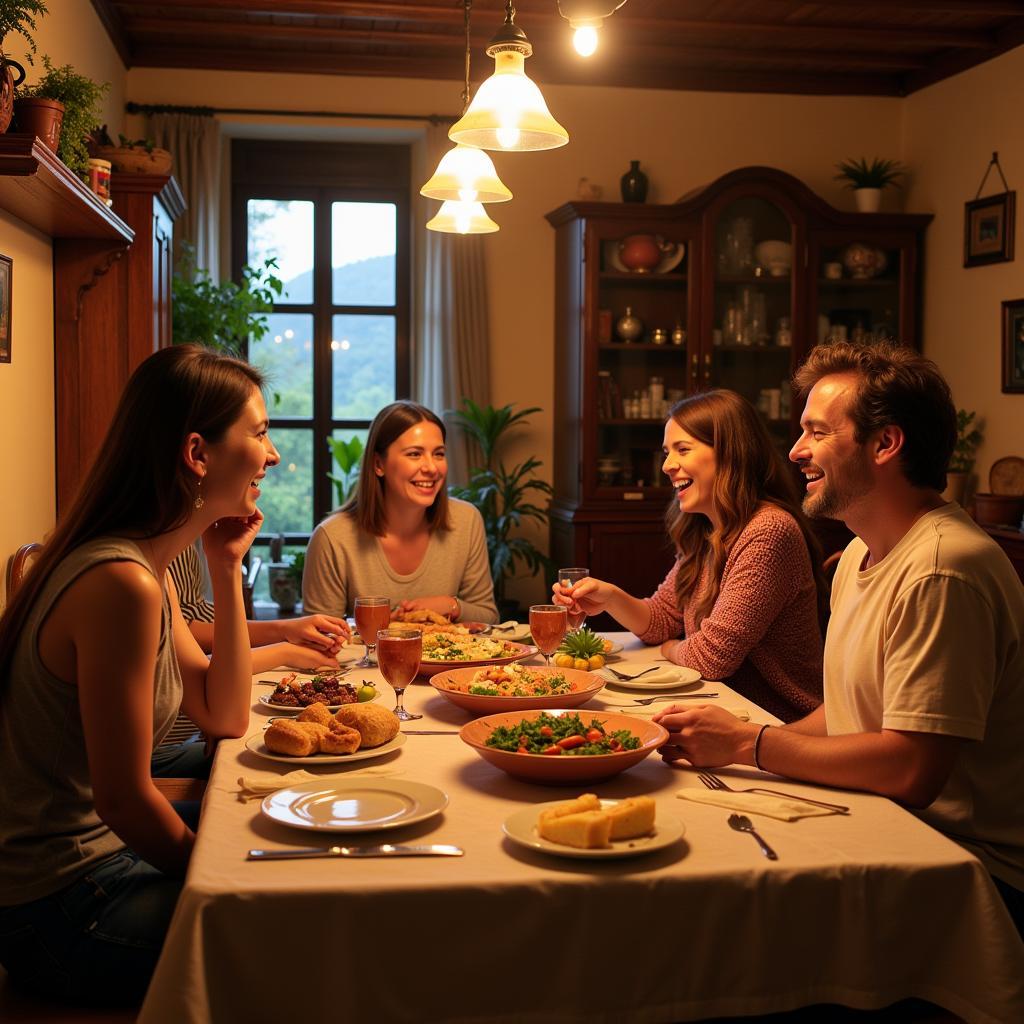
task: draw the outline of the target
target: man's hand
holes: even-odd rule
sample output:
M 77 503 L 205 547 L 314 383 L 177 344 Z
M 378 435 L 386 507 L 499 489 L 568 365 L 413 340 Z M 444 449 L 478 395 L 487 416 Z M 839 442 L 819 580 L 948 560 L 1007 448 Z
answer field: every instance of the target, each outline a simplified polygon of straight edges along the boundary
M 760 728 L 757 724 L 746 723 L 719 707 L 710 705 L 691 706 L 674 704 L 653 716 L 652 720 L 660 724 L 669 731 L 669 741 L 659 751 L 664 760 L 669 763 L 682 759 L 697 767 L 721 767 L 736 763 L 752 763 L 754 741 Z
M 298 618 L 280 620 L 280 632 L 283 639 L 290 644 L 313 648 L 333 657 L 351 637 L 349 626 L 345 620 L 337 617 L 323 614 L 316 614 Z
M 404 612 L 420 610 L 429 610 L 449 619 L 457 607 L 453 597 L 444 595 L 437 595 L 401 601 L 397 610 Z

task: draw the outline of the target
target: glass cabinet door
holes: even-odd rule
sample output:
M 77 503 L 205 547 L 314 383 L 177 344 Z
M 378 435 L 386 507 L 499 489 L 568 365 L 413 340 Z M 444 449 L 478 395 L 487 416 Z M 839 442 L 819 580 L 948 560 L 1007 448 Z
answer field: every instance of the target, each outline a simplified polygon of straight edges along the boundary
M 791 394 L 789 381 L 792 370 L 793 335 L 794 226 L 780 207 L 761 197 L 743 197 L 724 208 L 715 225 L 715 255 L 711 347 L 704 352 L 702 366 L 691 367 L 704 386 L 727 388 L 742 394 L 760 411 L 781 451 L 788 451 L 791 442 L 790 433 Z
M 649 491 L 669 486 L 661 471 L 662 430 L 669 406 L 685 394 L 690 331 L 689 294 L 690 239 L 668 224 L 631 231 L 618 224 L 600 237 L 600 260 L 596 292 L 596 396 L 596 496 L 619 496 L 623 488 L 642 499 Z

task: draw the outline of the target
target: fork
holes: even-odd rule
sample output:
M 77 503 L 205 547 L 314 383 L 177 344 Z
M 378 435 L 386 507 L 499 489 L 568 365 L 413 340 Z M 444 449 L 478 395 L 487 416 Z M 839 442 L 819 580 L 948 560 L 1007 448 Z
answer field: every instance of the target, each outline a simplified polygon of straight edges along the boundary
M 770 860 L 778 860 L 778 855 L 765 841 L 755 829 L 750 819 L 744 815 L 735 814 L 731 814 L 728 819 L 728 823 L 731 828 L 737 831 L 749 833 L 757 842 L 763 854 Z
M 796 800 L 825 808 L 840 814 L 849 815 L 850 809 L 846 806 L 820 801 L 801 796 L 759 787 L 737 789 L 729 786 L 719 777 L 709 772 L 698 773 L 699 780 L 709 789 L 737 793 L 752 793 L 767 794 L 783 798 Z
M 670 700 L 691 699 L 697 699 L 718 698 L 718 693 L 710 692 L 712 693 L 690 693 L 662 695 L 636 699 L 634 703 L 641 705 L 649 705 L 655 702 Z
M 626 681 L 630 681 L 641 677 L 657 670 L 662 667 L 656 665 L 642 671 L 634 675 L 624 674 L 606 665 L 604 665 L 605 670 L 614 676 L 617 680 Z

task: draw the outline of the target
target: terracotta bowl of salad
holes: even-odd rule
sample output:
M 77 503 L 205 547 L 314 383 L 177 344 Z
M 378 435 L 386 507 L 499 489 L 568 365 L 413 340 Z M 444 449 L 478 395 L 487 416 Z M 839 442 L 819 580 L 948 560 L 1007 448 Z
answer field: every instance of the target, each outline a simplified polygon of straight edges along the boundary
M 597 695 L 604 686 L 604 679 L 589 671 L 525 666 L 519 662 L 505 665 L 455 669 L 441 672 L 430 678 L 430 684 L 453 704 L 476 715 L 482 715 L 510 711 L 579 707 Z
M 663 727 L 645 718 L 605 712 L 566 709 L 507 712 L 487 716 L 467 723 L 460 731 L 460 738 L 485 760 L 513 776 L 530 782 L 548 785 L 572 785 L 606 779 L 637 764 L 668 740 L 668 733 Z

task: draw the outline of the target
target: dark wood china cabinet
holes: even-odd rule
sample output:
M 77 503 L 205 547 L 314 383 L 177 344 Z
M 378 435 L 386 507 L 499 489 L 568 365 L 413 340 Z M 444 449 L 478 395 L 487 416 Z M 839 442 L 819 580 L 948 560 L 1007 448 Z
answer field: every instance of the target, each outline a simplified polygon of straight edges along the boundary
M 670 566 L 672 555 L 662 522 L 671 492 L 660 470 L 663 417 L 672 400 L 707 388 L 726 387 L 740 392 L 760 410 L 781 451 L 787 452 L 798 432 L 799 408 L 789 392 L 789 377 L 813 345 L 830 337 L 894 337 L 919 347 L 922 240 L 931 215 L 852 213 L 835 209 L 794 177 L 772 168 L 751 167 L 733 171 L 672 205 L 569 202 L 546 216 L 556 231 L 555 414 L 554 498 L 551 510 L 551 554 L 561 565 L 580 565 L 640 596 L 652 592 Z M 818 525 L 827 551 L 842 546 L 843 527 L 825 522 Z

